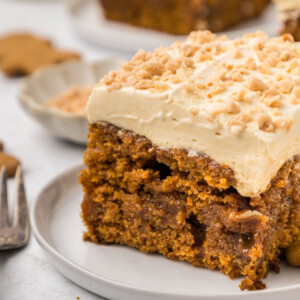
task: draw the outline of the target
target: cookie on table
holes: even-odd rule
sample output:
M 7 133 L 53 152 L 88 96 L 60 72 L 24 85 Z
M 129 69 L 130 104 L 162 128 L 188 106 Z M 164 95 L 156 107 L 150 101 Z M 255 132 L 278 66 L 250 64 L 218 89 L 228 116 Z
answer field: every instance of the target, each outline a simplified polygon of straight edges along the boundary
M 25 75 L 33 73 L 39 67 L 58 63 L 72 59 L 79 59 L 80 55 L 74 52 L 57 50 L 48 39 L 41 38 L 25 33 L 15 33 L 6 36 L 0 37 L 0 68 L 6 75 L 11 76 Z
M 15 176 L 17 169 L 20 164 L 20 161 L 16 158 L 8 154 L 4 153 L 4 147 L 3 142 L 0 141 L 0 170 L 1 168 L 1 167 L 5 167 L 7 176 L 8 178 Z

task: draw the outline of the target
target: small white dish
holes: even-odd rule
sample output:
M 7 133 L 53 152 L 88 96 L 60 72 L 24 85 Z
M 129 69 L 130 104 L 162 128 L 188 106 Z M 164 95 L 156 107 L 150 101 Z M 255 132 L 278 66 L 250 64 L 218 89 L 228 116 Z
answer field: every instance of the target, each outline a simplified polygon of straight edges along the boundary
M 44 103 L 49 100 L 65 92 L 71 87 L 79 85 L 94 85 L 98 83 L 101 77 L 111 70 L 120 68 L 125 59 L 118 58 L 109 58 L 93 63 L 88 63 L 81 61 L 69 61 L 56 65 L 42 68 L 22 80 L 18 97 L 20 103 L 26 111 L 52 134 L 57 137 L 62 138 L 77 143 L 81 143 L 85 144 L 87 140 L 88 128 L 88 122 L 86 117 L 73 114 L 54 108 L 45 107 Z
M 102 12 L 99 4 L 99 0 L 68 0 L 67 5 L 67 10 L 71 25 L 75 31 L 82 37 L 98 45 L 132 53 L 141 48 L 145 50 L 152 50 L 157 47 L 163 45 L 168 45 L 178 40 L 183 40 L 187 36 L 173 35 L 157 31 L 129 25 L 122 23 L 106 20 Z M 259 30 L 265 31 L 268 35 L 273 36 L 277 35 L 281 25 L 274 6 L 271 4 L 261 16 L 248 21 L 220 34 L 226 34 L 231 38 L 239 37 L 246 33 L 250 33 Z
M 78 174 L 83 167 L 79 165 L 63 173 L 55 178 L 43 189 L 31 208 L 31 222 L 33 233 L 52 264 L 64 275 L 77 284 L 97 294 L 110 299 L 135 300 L 151 300 L 155 299 L 172 300 L 180 299 L 195 300 L 270 300 L 299 300 L 300 286 L 300 269 L 290 267 L 283 263 L 281 265 L 281 272 L 277 274 L 270 272 L 266 280 L 267 289 L 262 291 L 242 291 L 238 288 L 241 278 L 232 280 L 219 272 L 195 267 L 187 263 L 169 260 L 160 255 L 151 255 L 145 254 L 135 249 L 124 246 L 113 245 L 105 246 L 82 241 L 82 234 L 84 230 L 80 217 L 80 204 L 82 200 L 82 192 L 78 182 Z

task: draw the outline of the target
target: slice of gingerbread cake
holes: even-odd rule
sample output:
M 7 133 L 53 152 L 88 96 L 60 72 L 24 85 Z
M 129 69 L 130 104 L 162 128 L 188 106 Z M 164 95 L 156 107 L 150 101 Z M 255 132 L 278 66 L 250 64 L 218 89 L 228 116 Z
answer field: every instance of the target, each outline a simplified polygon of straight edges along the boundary
M 279 15 L 280 20 L 283 22 L 283 27 L 281 31 L 282 35 L 284 33 L 289 33 L 293 36 L 296 41 L 300 41 L 300 1 L 298 0 L 273 0 L 276 4 Z
M 160 253 L 171 259 L 186 261 L 196 266 L 219 270 L 232 278 L 244 276 L 240 289 L 261 289 L 266 287 L 261 280 L 271 269 L 278 271 L 279 256 L 289 245 L 299 238 L 300 212 L 300 48 L 289 34 L 270 39 L 263 33 L 250 34 L 235 40 L 219 37 L 207 31 L 192 32 L 185 42 L 177 42 L 169 47 L 161 47 L 151 52 L 140 51 L 119 70 L 108 73 L 92 91 L 87 107 L 88 117 L 90 122 L 88 147 L 84 155 L 85 169 L 81 171 L 80 180 L 83 187 L 82 217 L 87 229 L 84 238 L 100 244 L 124 244 L 148 253 Z
M 173 34 L 182 35 L 188 34 L 193 30 L 210 30 L 214 32 L 219 32 L 242 23 L 248 20 L 256 17 L 263 13 L 270 1 L 271 0 L 161 0 L 157 1 L 151 0 L 98 0 L 102 7 L 103 13 L 106 19 L 161 31 Z

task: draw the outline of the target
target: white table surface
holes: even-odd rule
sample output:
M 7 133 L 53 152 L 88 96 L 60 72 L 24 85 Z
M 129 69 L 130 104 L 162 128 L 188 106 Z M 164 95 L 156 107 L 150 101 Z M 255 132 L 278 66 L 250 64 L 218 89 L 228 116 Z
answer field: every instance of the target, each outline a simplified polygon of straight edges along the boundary
M 61 172 L 77 163 L 81 162 L 84 148 L 57 139 L 52 137 L 22 110 L 17 101 L 17 96 L 20 79 L 7 78 L 0 71 L 0 139 L 5 143 L 5 151 L 19 158 L 23 164 L 29 206 L 37 196 L 42 187 L 52 178 Z M 57 272 L 48 262 L 32 233 L 28 245 L 24 249 L 0 252 L 0 300 L 13 300 L 17 299 L 28 300 L 74 300 L 78 298 L 86 300 L 103 299 L 77 286 Z M 0 0 L 0 35 L 13 31 L 28 31 L 49 37 L 58 46 L 64 49 L 70 49 L 80 52 L 85 60 L 92 61 L 105 56 L 119 54 L 107 49 L 100 49 L 82 40 L 73 33 L 68 20 L 64 1 L 58 1 Z M 12 193 L 12 181 L 9 186 Z

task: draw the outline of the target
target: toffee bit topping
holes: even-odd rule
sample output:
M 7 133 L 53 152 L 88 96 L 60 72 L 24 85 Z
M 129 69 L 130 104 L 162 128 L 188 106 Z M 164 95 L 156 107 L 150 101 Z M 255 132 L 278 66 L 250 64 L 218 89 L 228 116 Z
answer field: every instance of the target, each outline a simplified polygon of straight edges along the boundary
M 290 62 L 289 67 L 292 69 L 294 69 L 299 66 L 298 61 L 297 59 L 294 59 Z
M 240 49 L 237 49 L 234 51 L 233 58 L 237 59 L 238 58 L 242 58 L 243 56 L 243 55 Z
M 246 129 L 247 125 L 247 124 L 251 119 L 251 118 L 248 114 L 244 113 L 241 113 L 236 117 L 232 119 L 229 120 L 227 124 L 230 130 L 233 134 L 239 134 Z
M 154 86 L 154 82 L 151 80 L 144 80 L 146 79 L 142 80 L 136 83 L 134 87 L 137 89 L 146 89 L 153 88 Z
M 268 85 L 263 81 L 257 77 L 253 76 L 250 76 L 248 82 L 248 88 L 253 91 L 263 91 L 268 89 Z
M 240 70 L 233 70 L 231 73 L 230 78 L 231 80 L 239 82 L 243 82 L 244 80 L 242 75 L 242 71 Z
M 240 112 L 240 107 L 236 102 L 232 101 L 231 100 L 225 108 L 225 111 L 230 114 L 236 114 Z
M 188 109 L 191 114 L 195 116 L 199 113 L 199 108 L 197 107 L 191 107 Z
M 290 80 L 282 80 L 280 83 L 280 87 L 282 92 L 285 93 L 290 93 L 294 86 L 293 82 Z
M 251 70 L 256 70 L 257 68 L 257 66 L 253 58 L 251 57 L 247 59 L 245 63 L 245 65 L 246 69 Z
M 232 95 L 232 99 L 236 101 L 240 102 L 244 101 L 244 97 L 246 93 L 246 90 L 245 89 L 241 89 L 237 92 L 234 92 Z
M 300 102 L 300 48 L 294 44 L 292 36 L 288 34 L 274 38 L 269 38 L 262 32 L 246 35 L 242 38 L 231 41 L 225 36 L 219 37 L 208 31 L 198 31 L 190 34 L 185 42 L 178 41 L 169 47 L 160 47 L 150 53 L 140 49 L 134 56 L 131 61 L 124 63 L 121 70 L 111 72 L 100 80 L 100 86 L 105 86 L 108 92 L 129 88 L 150 94 L 163 93 L 168 96 L 167 104 L 181 106 L 193 116 L 198 118 L 200 111 L 208 114 L 207 118 L 216 124 L 225 124 L 232 134 L 239 134 L 246 130 L 256 128 L 269 134 L 279 129 L 288 130 L 293 121 L 290 117 L 290 109 L 296 109 Z
M 275 67 L 278 63 L 279 61 L 278 54 L 277 52 L 273 52 L 268 55 L 267 56 L 266 62 L 272 67 Z
M 298 99 L 300 99 L 300 87 L 294 87 L 292 91 L 292 95 L 293 95 Z
M 271 74 L 271 68 L 269 64 L 267 63 L 269 62 L 263 62 L 259 67 L 259 71 L 264 74 Z
M 271 117 L 267 114 L 262 114 L 258 117 L 258 121 L 259 129 L 264 131 L 267 132 L 273 132 L 274 130 L 274 125 Z

